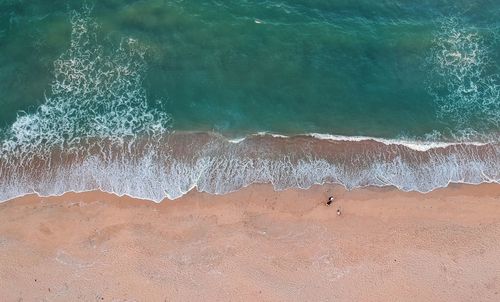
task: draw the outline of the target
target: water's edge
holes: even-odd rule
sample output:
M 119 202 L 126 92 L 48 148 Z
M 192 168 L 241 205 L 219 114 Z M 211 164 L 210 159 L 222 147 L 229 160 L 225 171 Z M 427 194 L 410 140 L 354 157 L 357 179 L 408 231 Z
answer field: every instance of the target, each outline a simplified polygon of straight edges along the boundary
M 259 134 L 248 136 L 243 139 L 229 139 L 217 133 L 174 132 L 166 137 L 151 139 L 146 143 L 111 143 L 107 145 L 86 144 L 76 151 L 56 149 L 44 156 L 24 158 L 18 157 L 8 158 L 0 162 L 0 200 L 4 201 L 27 194 L 36 193 L 42 196 L 62 195 L 66 192 L 80 192 L 96 190 L 159 202 L 165 199 L 176 199 L 193 190 L 215 194 L 227 194 L 256 183 L 268 183 L 279 191 L 291 188 L 307 189 L 314 185 L 337 184 L 349 189 L 371 186 L 381 187 L 392 186 L 402 191 L 415 191 L 424 193 L 448 186 L 452 183 L 475 184 L 500 182 L 500 144 L 475 142 L 465 143 L 435 143 L 367 138 L 308 135 L 290 136 Z

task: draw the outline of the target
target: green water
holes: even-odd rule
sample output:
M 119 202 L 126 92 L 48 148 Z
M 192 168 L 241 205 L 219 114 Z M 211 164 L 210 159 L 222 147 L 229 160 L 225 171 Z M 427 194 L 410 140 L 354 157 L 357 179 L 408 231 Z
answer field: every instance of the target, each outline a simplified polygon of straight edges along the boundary
M 485 133 L 498 133 L 500 122 L 499 61 L 500 1 L 413 1 L 401 0 L 379 1 L 316 0 L 262 1 L 141 1 L 105 0 L 87 4 L 92 7 L 91 15 L 99 25 L 98 41 L 108 53 L 114 52 L 122 39 L 133 38 L 147 49 L 146 58 L 147 68 L 143 80 L 150 107 L 165 111 L 171 116 L 174 130 L 213 130 L 229 134 L 263 131 L 283 133 L 304 133 L 308 132 L 385 137 L 421 137 L 434 132 L 446 133 L 469 129 Z M 19 111 L 34 112 L 51 93 L 50 85 L 53 80 L 54 61 L 69 48 L 71 28 L 69 17 L 72 10 L 82 10 L 81 1 L 4 1 L 0 3 L 0 126 L 6 128 L 14 122 Z

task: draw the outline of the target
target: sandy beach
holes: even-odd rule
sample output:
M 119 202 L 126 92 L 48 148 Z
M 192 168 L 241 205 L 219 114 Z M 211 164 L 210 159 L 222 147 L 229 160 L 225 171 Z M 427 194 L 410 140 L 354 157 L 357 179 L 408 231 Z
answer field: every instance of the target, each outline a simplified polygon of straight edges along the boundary
M 255 185 L 230 194 L 218 196 L 194 192 L 174 201 L 166 200 L 159 204 L 100 192 L 70 193 L 57 197 L 26 196 L 0 204 L 0 295 L 2 301 L 500 301 L 500 186 L 493 184 L 477 185 L 454 185 L 425 194 L 402 192 L 392 188 L 370 188 L 347 191 L 337 186 L 316 186 L 308 190 L 292 189 L 277 193 L 268 185 Z M 337 199 L 330 208 L 324 204 L 330 194 Z

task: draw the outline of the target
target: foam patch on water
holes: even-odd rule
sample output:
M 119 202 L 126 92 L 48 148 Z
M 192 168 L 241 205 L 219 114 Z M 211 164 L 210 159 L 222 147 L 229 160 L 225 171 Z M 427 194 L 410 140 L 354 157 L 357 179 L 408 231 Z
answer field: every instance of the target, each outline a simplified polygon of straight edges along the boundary
M 447 18 L 442 21 L 433 41 L 434 45 L 429 60 L 430 69 L 432 74 L 429 85 L 429 92 L 433 95 L 438 106 L 438 116 L 443 119 L 451 119 L 457 123 L 459 130 L 471 125 L 478 125 L 486 129 L 496 128 L 500 127 L 500 76 L 498 72 L 498 62 L 493 62 L 493 49 L 491 44 L 487 43 L 486 35 L 495 35 L 495 33 L 486 29 L 481 29 L 466 23 L 458 18 Z
M 14 152 L 21 153 L 25 155 L 42 153 L 51 147 L 57 145 L 67 148 L 75 148 L 83 143 L 86 138 L 99 138 L 103 137 L 116 142 L 139 135 L 163 135 L 168 129 L 170 117 L 163 112 L 148 108 L 146 93 L 142 85 L 142 74 L 145 68 L 145 49 L 135 40 L 131 38 L 123 40 L 118 48 L 112 53 L 107 53 L 97 42 L 97 24 L 90 16 L 90 10 L 79 12 L 73 11 L 70 18 L 72 26 L 70 48 L 54 62 L 54 78 L 49 95 L 35 113 L 21 113 L 8 131 L 1 147 L 2 153 L 8 155 Z

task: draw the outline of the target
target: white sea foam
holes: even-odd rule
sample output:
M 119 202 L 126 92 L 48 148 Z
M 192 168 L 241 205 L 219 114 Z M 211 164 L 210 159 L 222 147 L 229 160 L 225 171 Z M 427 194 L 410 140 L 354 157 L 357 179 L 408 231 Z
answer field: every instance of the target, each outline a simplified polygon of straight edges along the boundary
M 352 142 L 373 141 L 382 143 L 386 145 L 401 145 L 417 151 L 427 151 L 436 148 L 444 148 L 449 146 L 465 144 L 469 145 L 480 146 L 487 144 L 487 142 L 482 142 L 459 139 L 453 142 L 449 142 L 429 140 L 394 139 L 390 139 L 366 136 L 347 136 L 330 134 L 314 133 L 304 133 L 306 134 L 294 135 L 297 136 L 307 136 L 323 140 Z M 267 132 L 260 132 L 246 137 L 228 139 L 229 142 L 236 144 L 245 141 L 248 137 L 255 136 L 267 136 L 277 138 L 290 138 L 293 136 L 289 136 Z
M 84 143 L 85 138 L 105 137 L 118 143 L 124 139 L 146 134 L 162 135 L 167 132 L 170 118 L 163 112 L 148 108 L 146 93 L 142 85 L 142 74 L 145 68 L 144 56 L 145 50 L 135 39 L 125 39 L 113 53 L 106 53 L 97 42 L 96 31 L 98 26 L 89 15 L 90 11 L 72 12 L 71 19 L 72 28 L 70 48 L 54 62 L 54 80 L 51 86 L 51 93 L 36 112 L 20 115 L 7 132 L 7 138 L 2 142 L 1 150 L 4 155 L 22 151 L 25 155 L 35 154 L 39 155 L 57 144 L 66 148 L 76 148 Z
M 453 17 L 442 20 L 439 30 L 435 33 L 434 44 L 428 60 L 430 72 L 429 91 L 434 97 L 439 109 L 439 117 L 443 119 L 450 119 L 456 122 L 459 130 L 472 123 L 480 125 L 486 129 L 496 128 L 500 127 L 500 76 L 498 72 L 498 62 L 494 62 L 492 46 L 486 42 L 485 35 L 495 35 L 496 33 L 470 25 L 466 25 L 466 21 Z
M 250 156 L 245 145 L 232 144 L 218 137 L 208 148 L 202 148 L 193 153 L 175 155 L 169 151 L 160 156 L 152 151 L 139 157 L 110 160 L 104 159 L 100 156 L 88 156 L 76 165 L 56 165 L 46 173 L 44 178 L 31 177 L 24 171 L 12 171 L 8 179 L 3 179 L 0 194 L 2 200 L 32 192 L 37 192 L 42 195 L 57 195 L 69 191 L 85 191 L 99 189 L 121 195 L 128 195 L 159 202 L 166 197 L 174 199 L 182 196 L 194 188 L 200 191 L 216 194 L 222 194 L 234 191 L 255 183 L 270 183 L 278 190 L 294 187 L 299 188 L 307 188 L 315 184 L 334 183 L 340 184 L 350 189 L 367 186 L 394 186 L 402 190 L 426 192 L 446 186 L 450 183 L 466 183 L 475 184 L 500 181 L 500 164 L 498 160 L 500 151 L 498 146 L 463 146 L 447 152 L 428 151 L 424 152 L 403 150 L 381 146 L 383 152 L 373 152 L 369 150 L 342 154 L 339 160 L 312 153 L 297 157 L 292 154 L 267 153 L 268 149 L 257 150 L 263 156 Z M 254 145 L 250 151 L 255 152 Z
M 431 141 L 415 140 L 393 139 L 388 139 L 372 137 L 360 136 L 344 136 L 327 134 L 311 133 L 310 136 L 320 139 L 332 140 L 337 141 L 345 141 L 358 142 L 370 140 L 382 143 L 386 145 L 401 145 L 417 151 L 427 151 L 431 149 L 438 148 L 444 148 L 450 146 L 461 144 L 465 144 L 479 146 L 484 145 L 487 143 L 469 141 L 471 142 L 447 142 Z
M 261 131 L 256 134 L 258 136 L 270 136 L 276 138 L 287 138 L 290 137 L 285 135 L 269 132 L 265 132 Z
M 228 140 L 229 142 L 237 144 L 245 140 L 247 138 L 245 137 L 242 137 L 238 138 L 233 138 Z

